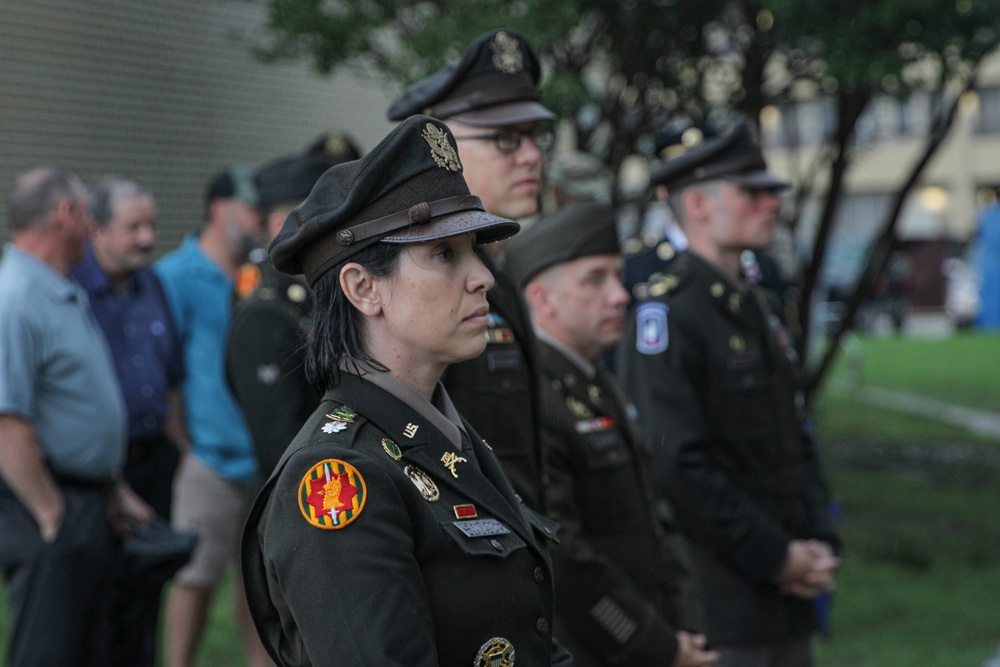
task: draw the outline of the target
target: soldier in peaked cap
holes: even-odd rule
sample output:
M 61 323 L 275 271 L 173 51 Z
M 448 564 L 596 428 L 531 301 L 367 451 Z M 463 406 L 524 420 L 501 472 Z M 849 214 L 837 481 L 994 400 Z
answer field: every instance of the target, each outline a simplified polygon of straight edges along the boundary
M 284 274 L 273 268 L 266 258 L 241 266 L 236 279 L 237 301 L 234 305 L 226 347 L 226 370 L 228 382 L 246 418 L 258 464 L 258 486 L 267 478 L 286 447 L 318 404 L 320 395 L 305 379 L 301 341 L 311 304 L 310 294 L 303 277 Z M 254 176 L 259 198 L 259 205 L 269 240 L 276 236 L 288 214 L 306 199 L 317 180 L 330 166 L 359 157 L 356 153 L 343 149 L 313 151 L 278 158 L 259 168 Z
M 542 377 L 540 417 L 550 483 L 544 487 L 549 516 L 561 524 L 560 541 L 551 550 L 556 573 L 556 633 L 573 653 L 575 666 L 626 665 L 673 665 L 691 667 L 713 665 L 717 655 L 705 649 L 703 612 L 686 545 L 666 503 L 656 501 L 649 466 L 649 448 L 637 426 L 635 408 L 601 364 L 600 356 L 620 341 L 629 297 L 620 282 L 622 261 L 613 211 L 607 204 L 577 202 L 540 221 L 510 241 L 510 269 L 528 303 L 539 344 Z
M 545 151 L 552 146 L 554 135 L 549 124 L 555 115 L 541 104 L 538 83 L 541 71 L 538 59 L 523 35 L 507 29 L 483 34 L 472 42 L 461 59 L 409 87 L 387 112 L 390 119 L 399 120 L 419 111 L 444 120 L 455 135 L 469 190 L 481 199 L 487 212 L 515 219 L 536 214 Z M 483 253 L 483 260 L 497 281 L 488 297 L 491 308 L 486 351 L 475 359 L 449 367 L 444 381 L 461 412 L 494 448 L 517 490 L 529 506 L 541 510 L 539 492 L 545 481 L 538 441 L 534 336 L 516 289 L 505 274 L 498 247 Z
M 273 660 L 280 665 L 504 666 L 569 664 L 571 659 L 552 639 L 552 570 L 539 536 L 553 533 L 554 525 L 540 517 L 527 518 L 493 453 L 457 411 L 438 380 L 447 365 L 482 353 L 489 312 L 485 296 L 493 280 L 474 247 L 513 235 L 518 224 L 485 212 L 478 198 L 469 194 L 451 132 L 439 121 L 418 115 L 402 123 L 363 159 L 333 167 L 321 177 L 306 201 L 292 212 L 269 248 L 271 262 L 282 272 L 303 275 L 315 291 L 304 362 L 310 381 L 324 392 L 321 403 L 282 456 L 251 511 L 244 534 L 242 554 L 247 593 L 256 626 Z
M 670 203 L 689 240 L 689 248 L 678 256 L 667 274 L 649 284 L 647 299 L 639 301 L 623 343 L 620 367 L 624 385 L 637 402 L 645 432 L 658 444 L 653 459 L 660 492 L 671 500 L 683 529 L 691 536 L 694 560 L 702 586 L 710 636 L 720 652 L 720 666 L 755 665 L 802 667 L 812 665 L 811 635 L 816 629 L 815 598 L 833 588 L 840 540 L 828 514 L 829 493 L 804 411 L 798 358 L 768 293 L 747 280 L 741 269 L 740 253 L 768 247 L 780 205 L 776 193 L 787 184 L 768 171 L 753 132 L 746 125 L 695 146 L 664 164 L 652 178 L 668 187 Z

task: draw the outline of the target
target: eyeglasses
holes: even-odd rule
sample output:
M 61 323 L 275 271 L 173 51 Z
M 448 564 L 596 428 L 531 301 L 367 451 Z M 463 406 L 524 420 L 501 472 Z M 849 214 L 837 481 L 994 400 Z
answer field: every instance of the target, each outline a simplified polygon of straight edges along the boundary
M 488 134 L 456 136 L 457 141 L 474 139 L 481 140 L 492 140 L 500 153 L 504 154 L 513 154 L 520 148 L 523 138 L 528 137 L 541 152 L 546 152 L 552 148 L 555 138 L 554 129 L 548 126 L 540 125 L 527 130 L 508 129 Z

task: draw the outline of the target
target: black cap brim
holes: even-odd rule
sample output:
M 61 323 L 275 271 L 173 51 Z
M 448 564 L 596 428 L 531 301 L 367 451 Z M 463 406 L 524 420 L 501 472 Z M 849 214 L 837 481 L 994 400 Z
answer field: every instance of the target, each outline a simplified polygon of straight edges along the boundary
M 537 101 L 521 100 L 464 112 L 448 117 L 447 120 L 452 120 L 475 127 L 489 127 L 515 125 L 532 122 L 552 121 L 557 116 Z
M 748 174 L 732 175 L 724 177 L 728 180 L 742 187 L 753 190 L 766 190 L 777 191 L 784 190 L 790 187 L 790 183 L 767 171 L 762 170 Z
M 384 243 L 402 244 L 419 243 L 474 233 L 478 244 L 490 243 L 508 238 L 520 230 L 520 226 L 517 222 L 478 210 L 465 210 L 439 217 L 427 223 L 408 226 L 380 239 Z

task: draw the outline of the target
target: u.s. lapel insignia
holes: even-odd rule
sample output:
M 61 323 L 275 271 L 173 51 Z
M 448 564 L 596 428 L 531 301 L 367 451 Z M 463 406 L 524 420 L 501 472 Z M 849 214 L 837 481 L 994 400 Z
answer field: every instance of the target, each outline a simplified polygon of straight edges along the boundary
M 336 459 L 327 459 L 312 466 L 302 478 L 298 491 L 298 503 L 302 514 L 309 524 L 325 530 L 335 530 L 344 528 L 360 516 L 367 498 L 367 491 L 365 481 L 359 471 L 349 463 Z
M 381 442 L 383 449 L 390 457 L 397 461 L 401 460 L 402 454 L 398 445 L 392 440 L 388 438 L 383 438 Z
M 737 353 L 741 353 L 745 351 L 746 345 L 743 339 L 738 335 L 733 334 L 730 338 L 729 342 L 731 350 Z
M 347 423 L 340 421 L 331 421 L 323 425 L 322 430 L 325 433 L 330 434 L 339 432 L 345 430 L 347 427 Z
M 453 505 L 453 509 L 456 519 L 469 519 L 476 518 L 478 515 L 476 507 L 472 504 Z
M 515 74 L 524 70 L 523 60 L 519 40 L 502 31 L 497 33 L 490 45 L 493 52 L 492 63 L 497 70 L 508 75 Z
M 490 639 L 482 645 L 477 654 L 474 663 L 474 667 L 514 667 L 515 661 L 515 651 L 513 646 L 510 641 L 502 637 L 495 637 Z
M 443 130 L 432 123 L 428 122 L 422 132 L 422 136 L 431 148 L 431 155 L 437 166 L 455 172 L 461 171 L 462 166 L 458 156 L 454 148 L 449 141 L 447 135 Z
M 460 456 L 453 452 L 447 452 L 441 456 L 440 460 L 453 476 L 454 478 L 458 479 L 458 474 L 455 467 L 458 463 L 464 463 L 468 461 L 467 458 Z
M 406 427 L 404 428 L 403 432 L 406 437 L 411 439 L 414 438 L 420 426 L 412 423 L 407 423 Z
M 358 414 L 346 406 L 342 406 L 327 414 L 325 416 L 331 420 L 349 423 L 353 422 Z
M 434 481 L 422 470 L 412 465 L 408 465 L 404 468 L 404 472 L 426 500 L 432 502 L 437 501 L 440 497 L 440 493 Z

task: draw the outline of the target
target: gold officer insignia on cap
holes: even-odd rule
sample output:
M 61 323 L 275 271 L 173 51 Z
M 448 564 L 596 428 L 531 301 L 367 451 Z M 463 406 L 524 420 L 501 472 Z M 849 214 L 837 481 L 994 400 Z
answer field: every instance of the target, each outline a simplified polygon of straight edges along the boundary
M 453 452 L 447 452 L 441 456 L 440 460 L 453 476 L 454 478 L 458 479 L 458 474 L 455 467 L 458 463 L 464 463 L 469 462 L 467 458 L 460 456 Z
M 485 643 L 480 648 L 473 663 L 474 667 L 514 667 L 515 663 L 515 651 L 513 646 L 510 641 L 502 637 L 495 637 L 490 639 Z
M 524 70 L 523 60 L 519 40 L 502 31 L 496 34 L 490 45 L 493 52 L 492 62 L 495 68 L 502 73 L 510 75 L 515 74 Z
M 431 148 L 431 155 L 437 166 L 447 169 L 454 172 L 461 172 L 462 166 L 455 150 L 448 140 L 447 135 L 442 129 L 431 123 L 427 123 L 424 130 L 421 135 Z
M 401 460 L 402 456 L 399 446 L 392 440 L 388 438 L 384 438 L 380 441 L 385 452 L 392 458 L 397 461 Z
M 404 472 L 419 491 L 426 501 L 432 502 L 437 501 L 440 497 L 440 493 L 434 481 L 422 470 L 412 465 L 408 465 L 404 468 Z
M 301 513 L 310 525 L 326 530 L 335 530 L 344 528 L 358 518 L 364 507 L 367 497 L 367 490 L 365 482 L 359 471 L 349 463 L 338 459 L 327 459 L 312 466 L 302 478 L 298 491 L 298 502 Z
M 734 352 L 741 353 L 746 350 L 746 345 L 743 339 L 739 336 L 734 334 L 730 338 L 729 342 L 731 348 Z

